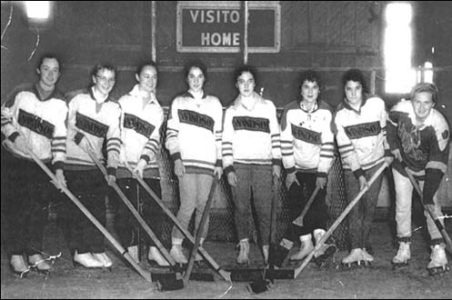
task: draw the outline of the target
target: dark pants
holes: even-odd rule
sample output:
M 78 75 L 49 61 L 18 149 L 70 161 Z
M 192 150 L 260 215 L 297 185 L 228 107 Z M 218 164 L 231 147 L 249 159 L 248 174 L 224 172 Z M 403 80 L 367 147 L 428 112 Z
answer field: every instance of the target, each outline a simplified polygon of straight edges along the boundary
M 48 210 L 49 204 L 53 197 L 58 196 L 56 188 L 50 183 L 50 179 L 44 172 L 35 162 L 14 157 L 6 150 L 2 148 L 1 153 L 1 206 L 2 228 L 2 238 L 4 242 L 5 249 L 9 255 L 20 255 L 24 253 L 31 255 L 39 253 L 43 250 L 42 247 L 43 233 L 48 219 Z
M 269 245 L 270 239 L 271 212 L 273 197 L 273 189 L 272 165 L 258 165 L 234 164 L 237 177 L 237 185 L 231 188 L 235 208 L 234 211 L 234 218 L 239 240 L 249 238 L 249 234 L 250 230 L 249 221 L 252 215 L 252 201 L 249 199 L 253 198 L 253 202 L 257 217 L 258 228 L 262 245 Z
M 82 211 L 69 199 L 65 198 L 62 205 L 58 205 L 58 214 L 60 223 L 67 242 L 72 252 L 76 250 L 79 254 L 89 252 L 96 253 L 100 253 L 105 251 L 104 237 L 102 233 Z M 106 222 L 106 210 L 105 199 L 108 186 L 102 173 L 98 170 L 88 170 L 84 171 L 65 171 L 68 188 L 78 199 L 85 208 L 104 226 Z
M 119 186 L 127 198 L 140 213 L 153 232 L 164 246 L 168 248 L 171 244 L 170 239 L 171 224 L 168 221 L 162 209 L 157 203 L 139 184 L 135 179 L 127 178 L 122 178 L 117 181 Z M 142 239 L 147 244 L 151 246 L 155 246 L 155 244 L 142 228 L 136 219 L 131 213 L 124 203 L 119 197 L 116 192 L 110 189 L 110 198 L 113 202 L 116 213 L 115 220 L 115 229 L 120 239 L 122 245 L 126 247 L 138 245 L 139 241 L 139 233 Z M 145 181 L 161 200 L 161 188 L 159 179 L 149 179 L 145 178 Z
M 355 205 L 348 216 L 350 240 L 351 244 L 351 249 L 360 248 L 366 248 L 366 245 L 369 245 L 369 238 L 371 225 L 373 221 L 374 216 L 382 181 L 382 176 L 380 175 L 368 190 Z M 360 186 L 359 181 L 350 170 L 344 170 L 346 192 L 347 196 L 347 203 L 350 203 L 360 191 Z M 381 166 L 381 164 L 365 171 L 365 176 L 368 181 L 372 176 Z
M 316 229 L 322 229 L 326 230 L 326 227 L 328 219 L 328 209 L 325 202 L 326 194 L 326 187 L 318 192 L 314 200 L 303 219 L 303 226 L 298 226 L 291 223 L 283 237 L 294 242 L 298 241 L 299 236 L 310 234 Z M 316 179 L 317 177 L 315 173 L 307 173 L 297 172 L 296 177 L 300 184 L 293 183 L 289 189 L 288 196 L 288 209 L 290 220 L 293 221 L 300 215 L 316 187 Z

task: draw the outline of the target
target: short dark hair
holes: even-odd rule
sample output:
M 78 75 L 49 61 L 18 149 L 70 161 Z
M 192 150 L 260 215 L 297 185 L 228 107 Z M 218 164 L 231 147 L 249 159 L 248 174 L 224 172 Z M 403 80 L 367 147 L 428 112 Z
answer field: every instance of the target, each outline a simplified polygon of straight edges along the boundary
M 345 72 L 342 78 L 342 87 L 346 87 L 345 86 L 348 81 L 353 81 L 358 82 L 361 84 L 363 92 L 365 93 L 369 93 L 367 84 L 363 74 L 360 69 L 349 69 L 349 70 Z
M 256 86 L 258 85 L 258 82 L 257 71 L 255 67 L 248 65 L 240 65 L 234 72 L 234 80 L 236 83 L 238 79 L 244 72 L 248 72 L 252 75 Z
M 437 103 L 438 93 L 438 89 L 435 84 L 423 82 L 421 83 L 419 83 L 414 86 L 411 91 L 411 99 L 414 99 L 415 95 L 422 92 L 427 92 L 431 93 L 432 97 L 432 101 L 435 103 Z
M 308 70 L 303 72 L 302 72 L 299 77 L 299 85 L 300 91 L 302 86 L 305 81 L 314 82 L 316 82 L 319 87 L 319 90 L 322 86 L 322 82 L 320 78 L 320 76 L 316 71 L 312 70 Z
M 117 69 L 116 71 L 116 69 L 113 65 L 109 64 L 104 64 L 100 63 L 102 64 L 96 64 L 92 70 L 91 73 L 92 78 L 93 76 L 95 77 L 97 76 L 99 71 L 104 69 L 112 71 L 115 75 L 116 78 Z
M 136 70 L 136 74 L 140 75 L 142 71 L 145 67 L 150 66 L 154 67 L 157 73 L 158 73 L 158 68 L 156 63 L 152 60 L 147 60 L 149 61 L 144 61 L 138 65 L 137 69 Z
M 206 83 L 208 78 L 207 69 L 206 65 L 201 61 L 199 60 L 191 60 L 193 61 L 189 61 L 184 67 L 184 73 L 185 79 L 187 79 L 191 69 L 193 68 L 197 68 L 201 70 L 203 74 L 205 79 L 204 84 Z
M 37 69 L 40 69 L 45 59 L 55 59 L 58 63 L 60 71 L 61 71 L 62 65 L 61 67 L 61 62 L 59 58 L 56 54 L 52 53 L 44 53 L 40 58 L 37 65 Z

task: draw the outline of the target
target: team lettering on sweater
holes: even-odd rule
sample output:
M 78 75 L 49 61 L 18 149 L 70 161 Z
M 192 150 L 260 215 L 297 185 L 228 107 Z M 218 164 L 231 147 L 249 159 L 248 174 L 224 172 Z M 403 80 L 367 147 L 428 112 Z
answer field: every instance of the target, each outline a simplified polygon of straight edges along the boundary
M 335 126 L 337 130 L 336 136 L 339 150 L 343 164 L 344 169 L 351 169 L 356 175 L 360 174 L 362 170 L 367 170 L 381 163 L 386 155 L 390 155 L 389 148 L 386 138 L 386 121 L 387 115 L 384 102 L 381 98 L 373 96 L 364 100 L 358 112 L 349 106 L 345 101 L 338 106 L 335 118 Z
M 163 122 L 164 116 L 163 110 L 154 95 L 152 98 L 144 102 L 145 95 L 139 91 L 139 86 L 135 85 L 133 89 L 127 94 L 120 98 L 118 102 L 122 111 L 122 127 L 121 138 L 123 145 L 121 149 L 121 159 L 120 166 L 125 167 L 125 159 L 131 167 L 136 166 L 140 159 L 144 159 L 147 163 L 145 169 L 154 168 L 158 168 L 158 162 L 157 160 L 160 149 L 160 129 Z
M 105 102 L 97 103 L 91 89 L 76 94 L 69 102 L 68 123 L 67 158 L 67 168 L 73 170 L 80 170 L 96 168 L 95 164 L 86 150 L 81 148 L 78 144 L 82 138 L 86 138 L 89 142 L 92 151 L 100 161 L 104 161 L 102 150 L 104 142 L 106 141 L 107 163 L 107 168 L 110 174 L 116 170 L 119 164 L 120 142 L 120 130 L 119 126 L 120 118 L 120 108 L 118 104 L 108 99 Z
M 331 166 L 334 156 L 334 138 L 331 127 L 332 115 L 330 107 L 325 102 L 319 102 L 311 112 L 306 111 L 300 107 L 300 101 L 293 101 L 286 106 L 283 112 L 281 124 L 281 138 L 282 156 L 284 167 L 289 173 L 298 170 L 317 173 L 318 175 L 326 177 Z
M 225 112 L 223 138 L 223 166 L 226 172 L 233 171 L 233 163 L 270 165 L 271 164 L 281 164 L 281 154 L 280 131 L 276 114 L 276 109 L 272 101 L 264 99 L 256 93 L 252 94 L 257 100 L 255 106 L 251 109 L 246 108 L 242 101 L 240 95 Z
M 63 94 L 57 90 L 53 91 L 46 99 L 41 99 L 40 95 L 35 85 L 24 85 L 17 88 L 8 99 L 2 109 L 1 116 L 1 130 L 3 135 L 13 141 L 19 135 L 23 136 L 27 142 L 30 149 L 43 161 L 51 161 L 55 168 L 62 168 L 66 157 L 66 138 L 67 132 L 65 123 L 68 109 Z M 14 155 L 22 158 L 31 159 L 28 153 L 27 149 L 18 149 L 14 143 L 11 147 L 4 144 L 7 149 Z
M 217 97 L 204 94 L 201 99 L 196 99 L 191 93 L 187 92 L 173 99 L 168 117 L 168 121 L 165 146 L 169 151 L 173 160 L 181 158 L 188 173 L 199 173 L 212 174 L 215 166 L 221 166 L 222 116 L 222 105 Z

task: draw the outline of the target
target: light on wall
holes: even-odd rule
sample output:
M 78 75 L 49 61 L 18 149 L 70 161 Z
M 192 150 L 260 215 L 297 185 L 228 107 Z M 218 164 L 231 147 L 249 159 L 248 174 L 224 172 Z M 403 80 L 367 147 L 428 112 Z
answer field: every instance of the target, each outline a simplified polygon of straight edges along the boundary
M 27 16 L 28 18 L 32 19 L 47 20 L 50 16 L 50 1 L 25 1 L 25 5 Z
M 34 28 L 43 29 L 51 25 L 53 20 L 53 1 L 23 1 L 28 22 L 30 28 Z
M 411 26 L 412 16 L 412 7 L 410 3 L 390 3 L 386 6 L 385 17 L 386 24 L 384 34 L 384 61 L 386 73 L 385 90 L 388 93 L 406 93 L 410 91 L 416 80 L 416 73 L 412 66 L 412 54 L 413 50 L 412 41 L 412 30 Z

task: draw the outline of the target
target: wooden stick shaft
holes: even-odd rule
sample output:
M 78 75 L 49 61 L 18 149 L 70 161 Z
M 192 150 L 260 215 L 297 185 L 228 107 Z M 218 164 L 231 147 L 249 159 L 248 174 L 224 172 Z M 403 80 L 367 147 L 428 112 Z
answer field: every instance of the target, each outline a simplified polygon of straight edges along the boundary
M 446 230 L 443 225 L 440 221 L 436 213 L 432 207 L 428 205 L 425 205 L 423 201 L 423 194 L 420 188 L 412 174 L 409 171 L 407 167 L 405 167 L 405 171 L 411 183 L 418 194 L 422 205 L 425 211 L 426 210 L 427 211 L 437 227 L 441 234 L 445 242 L 447 251 L 451 254 L 452 254 L 452 241 Z
M 345 218 L 348 214 L 359 201 L 362 197 L 368 190 L 373 183 L 380 175 L 388 165 L 386 161 L 374 174 L 368 182 L 368 186 L 360 191 L 356 197 L 351 201 L 341 214 L 335 221 L 328 230 L 322 237 L 315 247 L 305 259 L 300 267 L 296 268 L 294 274 L 295 279 L 307 265 L 311 260 L 317 251 L 322 247 L 325 242 Z

